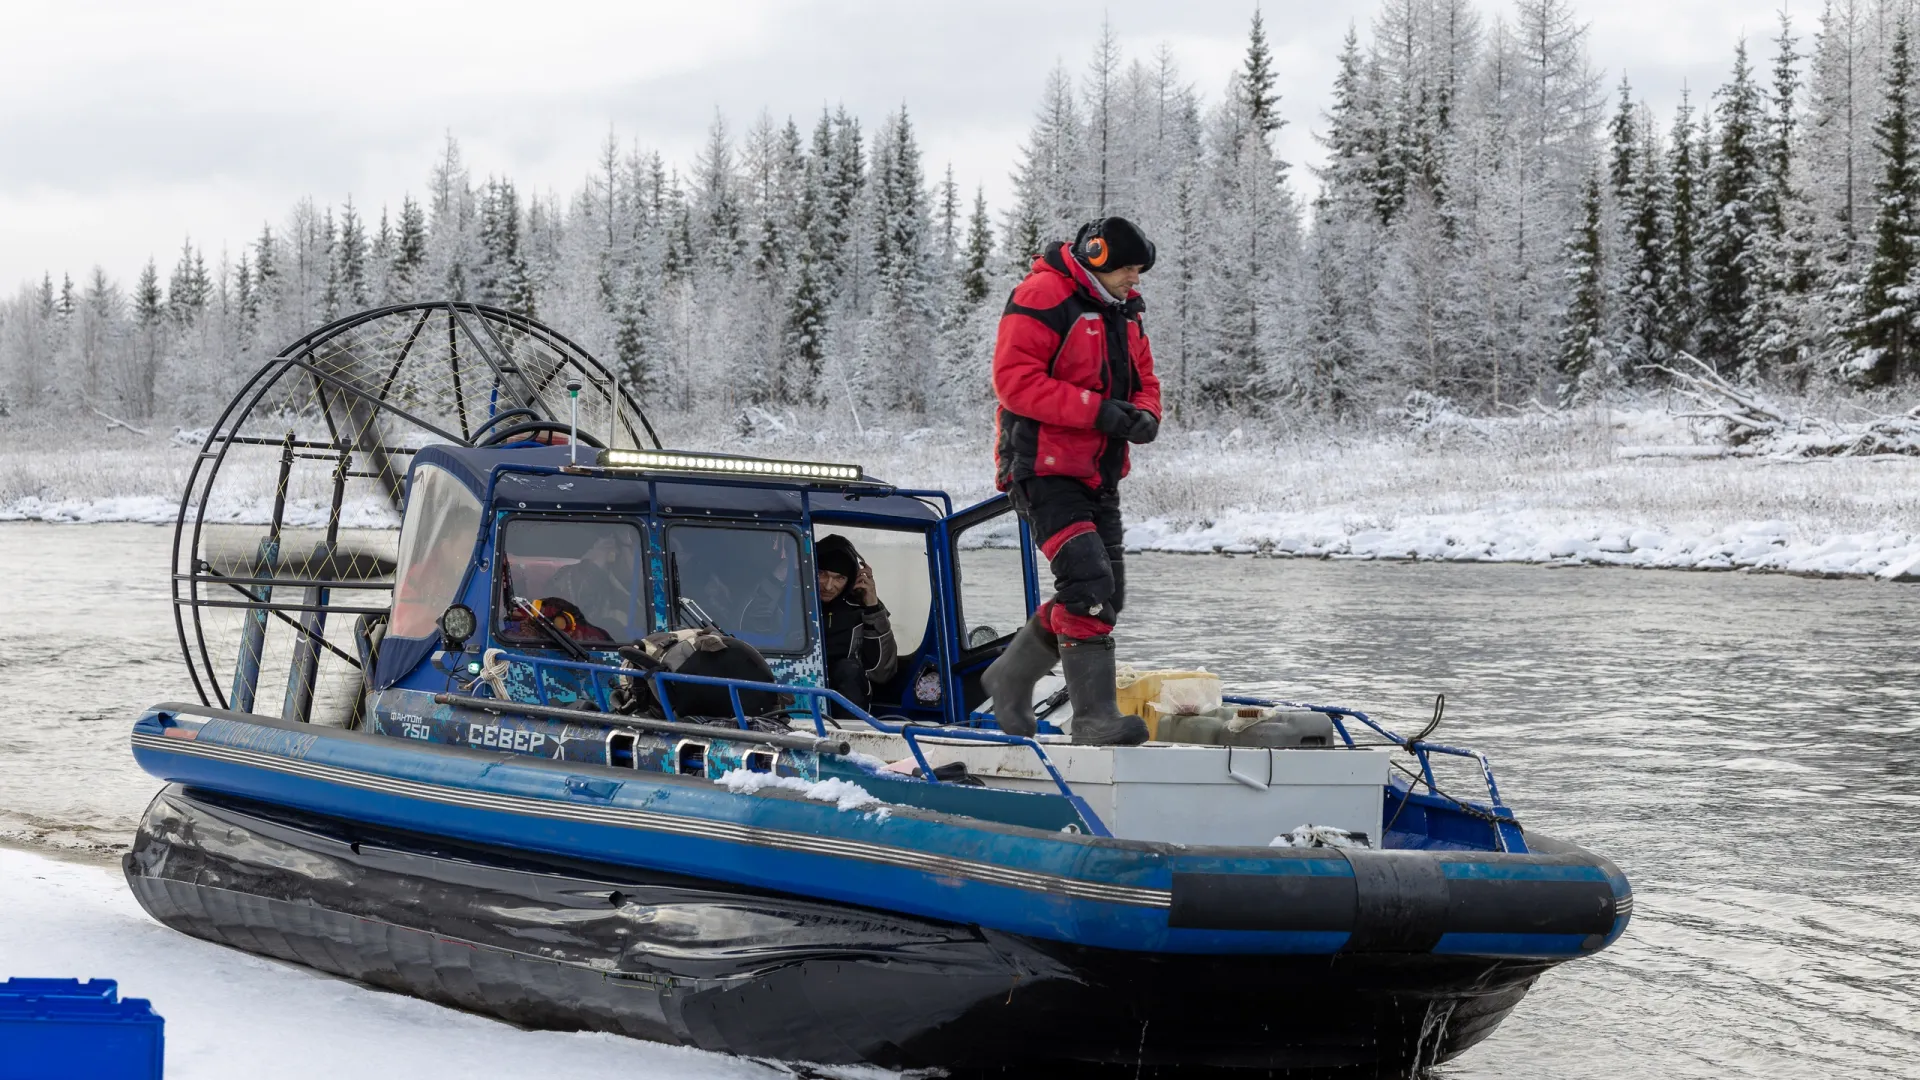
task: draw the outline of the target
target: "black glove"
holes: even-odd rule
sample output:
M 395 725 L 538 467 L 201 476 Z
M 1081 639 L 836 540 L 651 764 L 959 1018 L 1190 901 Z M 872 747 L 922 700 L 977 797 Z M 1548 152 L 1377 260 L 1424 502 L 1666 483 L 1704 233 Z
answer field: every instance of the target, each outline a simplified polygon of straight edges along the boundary
M 1123 433 L 1123 437 L 1131 443 L 1140 444 L 1151 443 L 1158 436 L 1159 420 L 1150 411 L 1135 408 L 1130 427 Z
M 1138 412 L 1133 406 L 1126 402 L 1116 399 L 1104 399 L 1101 404 L 1094 425 L 1097 430 L 1110 436 L 1125 438 L 1132 429 Z

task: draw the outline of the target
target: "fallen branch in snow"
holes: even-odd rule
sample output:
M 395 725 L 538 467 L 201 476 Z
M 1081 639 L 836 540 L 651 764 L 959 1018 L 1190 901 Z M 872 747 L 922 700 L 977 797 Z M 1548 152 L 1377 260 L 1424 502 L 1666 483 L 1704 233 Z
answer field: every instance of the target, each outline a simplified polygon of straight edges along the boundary
M 1678 414 L 1682 418 L 1712 420 L 1721 425 L 1726 442 L 1736 454 L 1785 458 L 1920 456 L 1920 405 L 1900 415 L 1880 416 L 1866 422 L 1842 422 L 1795 414 L 1775 403 L 1756 390 L 1734 384 L 1691 355 L 1679 353 L 1690 369 L 1650 365 L 1674 378 L 1677 392 L 1697 406 L 1697 410 Z
M 120 427 L 142 436 L 150 436 L 151 432 L 134 426 L 124 421 L 105 413 L 97 408 L 89 407 L 90 411 L 96 415 L 108 421 L 108 429 L 110 430 L 114 427 Z

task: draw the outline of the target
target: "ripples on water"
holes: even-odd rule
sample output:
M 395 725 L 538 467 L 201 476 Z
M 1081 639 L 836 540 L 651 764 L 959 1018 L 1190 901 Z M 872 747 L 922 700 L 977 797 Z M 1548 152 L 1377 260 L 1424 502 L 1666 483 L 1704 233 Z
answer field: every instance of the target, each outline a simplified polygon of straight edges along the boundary
M 1405 731 L 1423 723 L 1438 692 L 1450 702 L 1442 739 L 1490 753 L 1506 799 L 1529 827 L 1580 843 L 1613 858 L 1635 883 L 1636 914 L 1626 938 L 1604 954 L 1550 971 L 1495 1036 L 1436 1074 L 1445 1078 L 1920 1077 L 1920 874 L 1910 838 L 1920 807 L 1920 672 L 1911 587 L 1775 577 L 1439 564 L 1365 564 L 1136 555 L 1120 635 L 1122 659 L 1209 667 L 1238 687 L 1357 707 Z M 179 658 L 166 592 L 168 530 L 151 527 L 0 525 L 0 677 L 8 692 L 0 726 L 0 838 L 110 852 L 124 843 L 155 784 L 132 765 L 125 743 L 129 721 L 152 702 L 192 695 Z

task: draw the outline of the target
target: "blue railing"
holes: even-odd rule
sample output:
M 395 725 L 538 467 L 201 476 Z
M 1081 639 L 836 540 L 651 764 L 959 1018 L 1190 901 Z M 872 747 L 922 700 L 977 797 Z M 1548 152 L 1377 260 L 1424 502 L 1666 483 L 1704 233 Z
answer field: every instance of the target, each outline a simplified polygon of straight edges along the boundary
M 528 665 L 533 671 L 537 704 L 552 706 L 544 669 L 558 669 L 586 673 L 595 704 L 617 722 L 610 700 L 611 678 L 644 678 L 650 683 L 667 722 L 679 722 L 663 683 L 677 683 L 723 687 L 727 690 L 737 726 L 744 730 L 751 726 L 739 694 L 745 690 L 798 696 L 807 700 L 808 713 L 819 737 L 827 738 L 825 706 L 832 705 L 877 731 L 902 737 L 927 782 L 941 783 L 918 740 L 926 736 L 963 741 L 1024 746 L 1033 751 L 1061 794 L 1073 806 L 1093 836 L 1111 837 L 1111 832 L 1083 798 L 1077 795 L 1036 740 L 998 731 L 883 722 L 831 689 L 665 672 L 644 673 L 635 669 L 588 662 L 551 659 L 527 654 L 499 652 L 497 660 Z
M 1418 761 L 1421 779 L 1433 796 L 1458 802 L 1440 791 L 1433 775 L 1431 755 L 1436 754 L 1469 758 L 1478 762 L 1489 797 L 1489 805 L 1479 808 L 1470 803 L 1463 804 L 1475 810 L 1483 810 L 1492 819 L 1496 842 L 1502 851 L 1521 846 L 1516 817 L 1501 801 L 1493 768 L 1485 753 L 1473 749 L 1408 739 L 1372 719 L 1365 712 L 1338 706 L 1324 706 L 1239 695 L 1224 695 L 1222 701 L 1229 704 L 1300 709 L 1314 711 L 1328 716 L 1345 744 L 1351 748 L 1357 745 L 1342 717 L 1357 720 L 1382 737 L 1413 754 Z

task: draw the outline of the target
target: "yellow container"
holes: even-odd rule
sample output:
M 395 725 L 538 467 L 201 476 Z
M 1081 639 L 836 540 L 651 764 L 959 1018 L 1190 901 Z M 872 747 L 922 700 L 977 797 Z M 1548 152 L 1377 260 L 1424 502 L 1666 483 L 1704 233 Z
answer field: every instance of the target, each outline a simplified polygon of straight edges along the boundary
M 1123 668 L 1116 680 L 1116 700 L 1121 713 L 1139 715 L 1146 721 L 1151 737 L 1157 739 L 1159 717 L 1178 711 L 1202 711 L 1220 705 L 1221 683 L 1218 676 L 1204 671 L 1160 670 L 1137 671 Z

